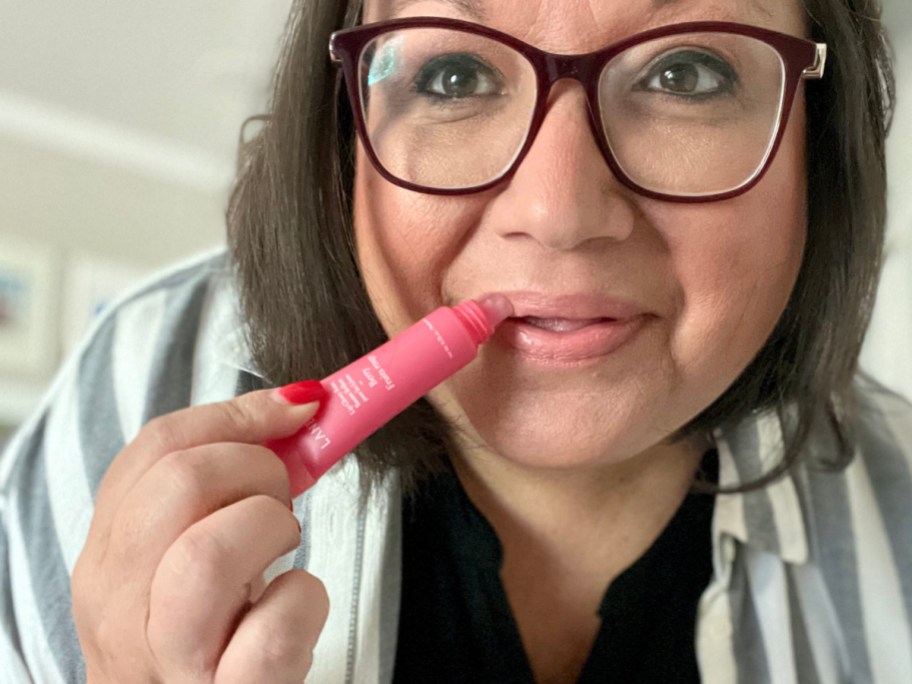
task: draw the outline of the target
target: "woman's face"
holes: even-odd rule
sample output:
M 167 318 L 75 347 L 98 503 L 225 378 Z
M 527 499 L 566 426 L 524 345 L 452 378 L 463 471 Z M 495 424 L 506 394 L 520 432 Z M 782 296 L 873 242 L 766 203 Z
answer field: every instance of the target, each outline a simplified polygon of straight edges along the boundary
M 476 194 L 446 197 L 405 190 L 382 179 L 359 146 L 355 182 L 355 230 L 358 258 L 373 305 L 388 334 L 395 334 L 435 308 L 491 292 L 504 292 L 518 311 L 482 349 L 477 359 L 432 394 L 432 401 L 460 430 L 464 443 L 524 466 L 586 467 L 618 463 L 657 447 L 722 394 L 756 355 L 783 311 L 798 274 L 805 240 L 804 106 L 800 88 L 779 153 L 761 182 L 746 194 L 721 202 L 686 204 L 647 199 L 619 184 L 606 163 L 589 126 L 582 86 L 566 79 L 554 85 L 545 119 L 530 151 L 510 181 Z M 480 21 L 467 7 L 474 4 L 484 23 L 552 53 L 585 53 L 652 27 L 694 20 L 725 20 L 761 26 L 801 36 L 804 22 L 796 0 L 691 0 L 682 3 L 647 0 L 498 0 L 470 2 L 367 0 L 365 22 L 408 16 L 443 16 Z

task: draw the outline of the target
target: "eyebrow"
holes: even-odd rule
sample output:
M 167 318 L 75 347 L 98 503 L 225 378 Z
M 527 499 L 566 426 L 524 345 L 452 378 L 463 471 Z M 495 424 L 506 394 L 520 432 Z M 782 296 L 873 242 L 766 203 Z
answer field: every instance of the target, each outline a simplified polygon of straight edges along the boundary
M 434 0 L 438 3 L 451 6 L 466 15 L 478 21 L 483 21 L 486 14 L 483 6 L 483 2 L 479 0 Z M 392 15 L 395 16 L 402 12 L 407 8 L 421 1 L 422 0 L 395 0 L 390 7 Z

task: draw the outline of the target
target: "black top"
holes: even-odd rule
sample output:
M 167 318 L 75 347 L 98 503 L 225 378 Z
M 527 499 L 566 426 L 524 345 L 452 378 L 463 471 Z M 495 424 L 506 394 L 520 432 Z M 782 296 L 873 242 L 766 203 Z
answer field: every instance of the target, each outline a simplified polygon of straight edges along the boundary
M 425 483 L 420 493 L 406 500 L 403 507 L 403 559 L 401 609 L 393 684 L 460 683 L 532 684 L 533 676 L 499 576 L 503 550 L 491 526 L 470 501 L 455 476 L 446 475 Z M 615 682 L 626 684 L 666 683 L 687 684 L 700 681 L 695 656 L 696 605 L 711 576 L 711 524 L 713 496 L 689 493 L 665 530 L 645 554 L 610 584 L 598 610 L 602 623 L 578 682 L 585 684 Z M 717 482 L 718 455 L 712 450 L 703 460 L 704 479 Z

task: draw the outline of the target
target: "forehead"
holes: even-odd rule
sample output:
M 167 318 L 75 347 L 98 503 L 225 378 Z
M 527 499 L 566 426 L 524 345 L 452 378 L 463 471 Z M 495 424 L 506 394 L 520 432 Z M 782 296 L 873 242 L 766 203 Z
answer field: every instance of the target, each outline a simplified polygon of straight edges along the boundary
M 365 0 L 364 22 L 411 16 L 444 16 L 464 19 L 484 24 L 503 31 L 544 49 L 567 53 L 585 52 L 646 29 L 687 21 L 706 20 L 732 21 L 760 26 L 798 35 L 804 35 L 805 19 L 799 0 Z

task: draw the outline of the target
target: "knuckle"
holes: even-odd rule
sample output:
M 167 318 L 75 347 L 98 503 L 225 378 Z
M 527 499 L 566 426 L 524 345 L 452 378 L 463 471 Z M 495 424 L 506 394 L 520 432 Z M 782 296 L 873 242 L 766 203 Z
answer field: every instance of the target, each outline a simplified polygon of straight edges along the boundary
M 298 571 L 297 576 L 300 587 L 300 592 L 303 598 L 310 604 L 324 605 L 328 607 L 329 599 L 325 585 L 321 580 L 311 573 L 304 571 Z
M 125 626 L 119 620 L 113 619 L 107 613 L 103 613 L 98 619 L 94 626 L 95 644 L 101 652 L 109 652 L 110 648 L 123 642 L 125 631 Z
M 177 431 L 175 425 L 175 421 L 170 420 L 168 415 L 165 415 L 154 418 L 142 426 L 136 441 L 141 442 L 160 453 L 167 453 L 173 450 L 176 445 L 180 443 L 180 436 Z
M 232 433 L 241 434 L 250 430 L 252 422 L 251 417 L 241 407 L 237 401 L 229 400 L 213 405 L 214 410 L 218 412 L 218 419 L 220 423 L 226 426 Z
M 275 524 L 280 525 L 285 538 L 291 550 L 297 547 L 300 542 L 301 532 L 300 525 L 297 519 L 287 506 L 271 496 L 261 494 L 250 497 L 250 505 L 260 509 L 264 518 L 275 520 Z
M 280 554 L 286 554 L 296 549 L 301 544 L 301 529 L 300 524 L 292 511 L 284 504 L 272 496 L 264 494 L 251 495 L 244 503 L 246 513 L 263 522 L 264 529 L 268 528 L 273 539 L 280 540 L 284 544 Z
M 253 639 L 259 646 L 258 657 L 261 661 L 261 666 L 265 672 L 284 670 L 289 662 L 300 660 L 302 648 L 299 634 L 295 634 L 294 630 L 288 629 L 288 625 L 270 621 L 257 622 Z
M 176 590 L 194 592 L 200 587 L 210 587 L 217 583 L 225 563 L 231 561 L 231 552 L 217 535 L 204 528 L 194 528 L 187 531 L 173 543 L 162 560 L 160 568 L 163 574 L 156 578 L 163 580 Z
M 206 490 L 205 480 L 196 459 L 189 457 L 188 452 L 180 451 L 174 451 L 162 458 L 157 467 L 161 469 L 169 485 L 177 491 L 181 492 L 192 500 L 197 500 L 201 499 Z
M 136 645 L 141 642 L 134 638 L 136 625 L 134 618 L 136 611 L 123 610 L 123 600 L 115 601 L 112 608 L 109 596 L 104 599 L 103 607 L 97 600 L 92 602 L 92 608 L 87 611 L 77 609 L 74 601 L 74 623 L 87 667 L 99 672 L 112 673 L 125 670 L 119 662 L 124 659 L 131 659 L 133 668 L 143 659 L 142 650 Z

